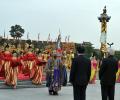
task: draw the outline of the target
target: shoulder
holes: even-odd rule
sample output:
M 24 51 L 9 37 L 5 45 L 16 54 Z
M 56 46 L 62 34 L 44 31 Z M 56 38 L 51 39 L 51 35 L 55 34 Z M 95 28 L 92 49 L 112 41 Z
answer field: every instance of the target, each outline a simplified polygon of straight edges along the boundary
M 72 63 L 75 63 L 79 60 L 77 58 L 73 58 L 72 61 Z
M 110 60 L 107 58 L 103 58 L 102 60 L 102 64 L 108 62 Z
M 106 61 L 110 59 L 108 58 L 103 58 L 102 61 Z
M 89 58 L 85 56 L 84 57 L 85 59 L 89 61 L 91 61 L 90 58 Z
M 76 61 L 80 58 L 78 57 L 76 57 L 72 59 L 72 61 Z
M 120 63 L 119 62 L 119 60 L 115 57 L 113 58 L 116 64 Z
M 82 59 L 84 59 L 86 61 L 91 62 L 90 58 L 89 58 L 85 56 L 83 56 Z
M 112 58 L 116 61 L 117 61 L 119 60 L 115 57 Z
M 116 57 L 109 57 L 105 59 L 107 60 L 105 61 L 113 61 L 117 62 L 118 61 Z

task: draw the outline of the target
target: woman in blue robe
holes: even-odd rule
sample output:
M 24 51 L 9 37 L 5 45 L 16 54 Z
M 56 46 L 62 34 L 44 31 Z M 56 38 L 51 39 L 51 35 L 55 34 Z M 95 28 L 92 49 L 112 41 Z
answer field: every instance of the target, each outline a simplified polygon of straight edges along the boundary
M 54 59 L 53 63 L 54 69 L 53 75 L 53 79 L 50 85 L 49 90 L 49 94 L 52 95 L 58 95 L 58 91 L 62 90 L 61 89 L 61 72 L 60 67 L 61 69 L 62 62 L 59 55 L 54 55 Z

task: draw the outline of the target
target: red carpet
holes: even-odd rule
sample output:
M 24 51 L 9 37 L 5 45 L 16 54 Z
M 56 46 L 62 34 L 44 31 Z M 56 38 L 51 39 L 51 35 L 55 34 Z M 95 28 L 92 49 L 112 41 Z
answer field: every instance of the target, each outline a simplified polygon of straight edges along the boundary
M 29 76 L 25 76 L 24 74 L 19 74 L 18 76 L 18 80 L 24 80 L 22 81 L 26 80 L 29 80 Z M 46 77 L 45 79 L 45 75 L 43 75 L 43 79 L 41 80 L 45 81 Z M 0 77 L 0 80 L 4 80 L 4 77 Z

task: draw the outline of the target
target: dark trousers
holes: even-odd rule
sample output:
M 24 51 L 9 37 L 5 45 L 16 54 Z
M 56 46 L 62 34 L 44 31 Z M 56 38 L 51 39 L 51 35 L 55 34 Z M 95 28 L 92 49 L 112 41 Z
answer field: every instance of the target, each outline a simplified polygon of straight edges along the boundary
M 46 74 L 46 87 L 49 87 L 52 81 L 52 75 L 50 74 Z
M 115 85 L 110 86 L 102 85 L 101 84 L 101 88 L 102 100 L 114 100 L 115 86 Z
M 86 100 L 86 88 L 87 86 L 86 85 L 82 86 L 77 85 L 73 85 L 73 90 L 74 96 L 74 100 Z

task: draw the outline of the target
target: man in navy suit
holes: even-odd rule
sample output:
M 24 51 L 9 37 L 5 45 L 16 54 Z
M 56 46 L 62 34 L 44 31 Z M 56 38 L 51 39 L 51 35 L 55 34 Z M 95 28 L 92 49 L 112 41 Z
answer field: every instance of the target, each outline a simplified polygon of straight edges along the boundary
M 91 73 L 91 63 L 90 59 L 86 58 L 84 52 L 85 54 L 85 48 L 82 46 L 78 46 L 80 47 L 77 47 L 78 56 L 73 59 L 71 68 L 70 77 L 70 82 L 71 82 L 73 86 L 74 100 L 86 100 L 86 89 L 90 79 Z

